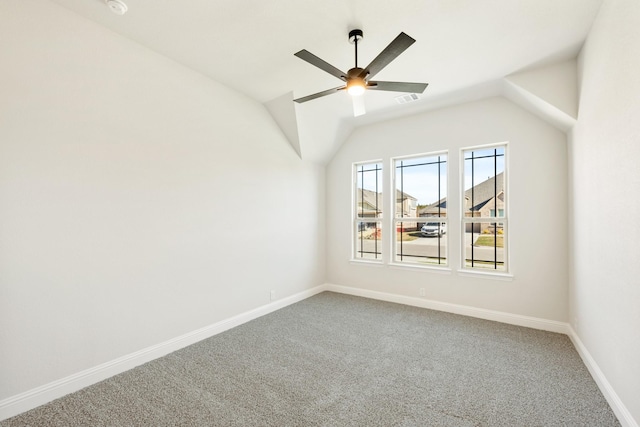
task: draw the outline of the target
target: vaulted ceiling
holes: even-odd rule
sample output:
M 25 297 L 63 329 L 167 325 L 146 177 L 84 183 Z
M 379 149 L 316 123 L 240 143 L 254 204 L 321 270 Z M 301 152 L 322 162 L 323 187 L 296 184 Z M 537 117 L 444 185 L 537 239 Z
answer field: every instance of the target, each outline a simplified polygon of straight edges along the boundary
M 129 10 L 124 16 L 113 14 L 102 0 L 51 0 L 138 43 L 234 89 L 265 105 L 301 157 L 313 161 L 326 162 L 355 127 L 391 117 L 407 114 L 452 102 L 499 93 L 505 87 L 499 84 L 505 77 L 543 65 L 575 58 L 603 0 L 406 0 L 395 2 L 385 0 L 279 0 L 275 1 L 253 0 L 216 1 L 192 0 L 181 2 L 162 0 L 125 0 Z M 354 51 L 346 34 L 355 27 L 364 30 L 364 40 L 359 45 L 359 66 L 366 65 L 403 30 L 417 41 L 376 76 L 377 80 L 428 82 L 429 86 L 418 102 L 400 105 L 394 99 L 402 93 L 371 91 L 364 94 L 367 115 L 355 118 L 349 95 L 341 92 L 303 104 L 293 104 L 292 99 L 341 85 L 341 81 L 293 56 L 296 51 L 306 49 L 345 72 L 354 65 Z

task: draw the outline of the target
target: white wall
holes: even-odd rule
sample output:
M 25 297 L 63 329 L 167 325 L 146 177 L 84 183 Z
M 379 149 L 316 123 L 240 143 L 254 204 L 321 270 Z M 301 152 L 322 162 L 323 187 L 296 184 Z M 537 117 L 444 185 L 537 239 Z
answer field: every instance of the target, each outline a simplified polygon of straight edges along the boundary
M 572 326 L 624 404 L 638 423 L 640 418 L 640 200 L 637 196 L 640 191 L 640 76 L 640 3 L 636 0 L 617 0 L 604 2 L 579 58 L 581 77 L 581 95 L 578 120 L 570 144 L 572 199 L 571 246 L 573 255 L 570 298 Z
M 45 0 L 0 1 L 0 400 L 172 338 L 268 303 L 271 288 L 280 298 L 324 283 L 324 168 L 302 162 L 261 105 Z
M 567 174 L 566 135 L 503 98 L 490 98 L 485 100 L 359 128 L 339 151 L 327 168 L 327 247 L 332 249 L 327 256 L 327 278 L 330 283 L 389 293 L 418 297 L 420 287 L 426 288 L 426 299 L 558 321 L 568 321 Z M 450 174 L 448 206 L 451 222 L 448 232 L 451 273 L 444 274 L 431 271 L 385 266 L 380 267 L 351 262 L 351 179 L 352 163 L 383 158 L 385 168 L 389 167 L 389 157 L 431 152 L 448 148 Z M 510 227 L 512 281 L 463 276 L 456 271 L 460 263 L 460 230 L 455 212 L 459 212 L 459 148 L 509 141 Z M 390 173 L 384 172 L 384 188 L 390 188 Z M 383 233 L 384 249 L 391 245 Z M 388 191 L 385 206 L 389 206 Z

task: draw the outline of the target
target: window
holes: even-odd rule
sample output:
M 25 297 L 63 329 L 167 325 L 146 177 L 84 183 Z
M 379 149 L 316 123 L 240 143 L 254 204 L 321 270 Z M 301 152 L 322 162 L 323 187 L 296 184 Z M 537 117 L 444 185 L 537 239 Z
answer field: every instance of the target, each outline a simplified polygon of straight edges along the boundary
M 508 218 L 505 170 L 506 158 L 506 144 L 497 146 L 481 147 L 463 150 L 463 179 L 462 226 L 463 268 L 477 270 L 507 272 L 507 228 Z
M 397 263 L 447 266 L 447 153 L 434 154 L 393 159 L 395 197 L 394 202 L 394 219 L 395 231 L 393 241 L 393 261 Z
M 353 223 L 354 235 L 354 244 L 353 257 L 357 260 L 365 260 L 382 261 L 381 233 L 382 229 L 382 208 L 383 204 L 382 193 L 382 162 L 356 164 L 354 168 L 355 177 L 354 182 L 354 219 Z

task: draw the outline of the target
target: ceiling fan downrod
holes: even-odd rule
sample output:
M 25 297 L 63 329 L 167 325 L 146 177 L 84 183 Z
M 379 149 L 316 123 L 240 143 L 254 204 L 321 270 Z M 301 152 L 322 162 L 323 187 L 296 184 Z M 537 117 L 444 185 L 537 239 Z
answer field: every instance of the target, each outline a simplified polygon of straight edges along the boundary
M 363 31 L 359 29 L 354 29 L 349 32 L 349 42 L 355 45 L 355 68 L 358 68 L 358 41 L 362 40 L 363 36 Z

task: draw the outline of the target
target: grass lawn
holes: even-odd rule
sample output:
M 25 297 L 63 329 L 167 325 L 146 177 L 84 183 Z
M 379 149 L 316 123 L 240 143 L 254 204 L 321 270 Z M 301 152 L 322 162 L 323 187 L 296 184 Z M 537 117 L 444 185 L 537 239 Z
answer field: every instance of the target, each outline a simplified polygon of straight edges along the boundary
M 419 235 L 418 233 L 414 232 L 404 232 L 402 233 L 397 233 L 397 241 L 399 241 L 402 239 L 403 243 L 404 242 L 410 241 L 418 239 Z M 402 234 L 402 238 L 401 239 L 400 234 Z
M 493 247 L 494 245 L 494 236 L 492 235 L 480 235 L 477 239 L 474 244 L 476 246 L 486 246 Z M 497 247 L 502 248 L 504 247 L 504 237 L 499 235 L 497 237 Z
M 402 241 L 405 242 L 416 240 L 420 237 L 420 232 L 402 232 L 404 233 L 397 233 L 397 241 L 400 241 L 400 234 L 402 234 Z M 362 231 L 362 235 L 365 239 L 372 240 L 381 240 L 381 233 L 377 232 L 374 230 L 368 230 L 363 232 Z
M 409 242 L 416 239 L 420 237 L 420 235 L 414 231 L 410 232 L 406 232 L 402 233 L 402 242 Z M 369 232 L 363 232 L 361 236 L 368 240 L 382 240 L 381 233 L 377 233 L 374 231 Z M 398 233 L 396 237 L 399 243 L 400 240 L 400 233 Z

